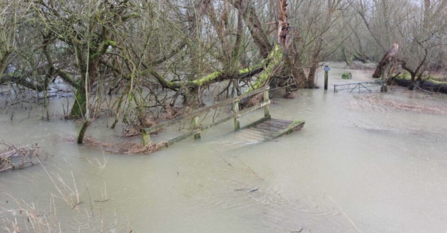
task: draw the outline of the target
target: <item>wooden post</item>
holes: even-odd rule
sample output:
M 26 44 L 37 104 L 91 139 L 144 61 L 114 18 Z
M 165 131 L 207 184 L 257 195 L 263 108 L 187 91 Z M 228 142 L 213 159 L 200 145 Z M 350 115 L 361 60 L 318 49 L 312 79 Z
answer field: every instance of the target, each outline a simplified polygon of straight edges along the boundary
M 141 129 L 140 131 L 142 135 L 142 142 L 143 146 L 145 146 L 151 143 L 150 134 L 151 133 L 148 133 L 145 129 Z
M 195 116 L 193 119 L 192 125 L 192 129 L 195 129 L 193 130 L 200 128 L 199 117 L 200 116 Z M 200 132 L 194 135 L 194 139 L 199 139 L 201 138 L 201 134 Z
M 237 114 L 239 111 L 239 101 L 237 101 L 233 103 L 232 108 L 233 112 L 237 115 Z M 240 123 L 238 119 L 240 118 L 238 117 L 234 117 L 234 127 L 235 131 L 239 130 L 240 128 Z
M 324 70 L 325 71 L 324 78 L 324 90 L 328 90 L 328 73 L 330 69 L 328 65 L 325 65 Z
M 269 100 L 269 89 L 266 89 L 264 92 L 264 97 L 263 95 L 264 102 L 270 101 Z M 269 104 L 267 104 L 264 108 L 264 116 L 266 117 L 270 116 Z

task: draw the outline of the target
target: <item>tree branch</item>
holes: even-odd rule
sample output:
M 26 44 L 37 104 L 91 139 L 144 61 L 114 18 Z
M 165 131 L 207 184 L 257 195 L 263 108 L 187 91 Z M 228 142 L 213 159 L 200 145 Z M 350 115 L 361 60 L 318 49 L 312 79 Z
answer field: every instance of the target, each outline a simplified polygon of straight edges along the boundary
M 235 6 L 238 10 L 242 12 L 245 23 L 247 26 L 255 43 L 259 49 L 263 58 L 267 58 L 272 48 L 272 47 L 267 37 L 267 35 L 264 31 L 254 8 L 250 0 L 235 0 L 230 3 Z

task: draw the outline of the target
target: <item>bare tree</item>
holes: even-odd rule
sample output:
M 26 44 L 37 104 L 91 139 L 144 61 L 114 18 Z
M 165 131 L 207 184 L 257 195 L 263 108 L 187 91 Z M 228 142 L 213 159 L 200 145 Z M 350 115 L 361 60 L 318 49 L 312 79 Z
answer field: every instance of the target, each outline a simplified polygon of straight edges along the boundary
M 433 0 L 425 0 L 418 4 L 412 1 L 408 1 L 404 0 L 396 1 L 383 0 L 379 1 L 364 1 L 360 0 L 356 7 L 366 26 L 376 42 L 382 49 L 385 52 L 392 43 L 398 43 L 400 46 L 400 59 L 402 63 L 402 68 L 406 70 L 411 76 L 411 81 L 410 90 L 414 87 L 415 79 L 421 77 L 434 61 L 441 47 L 445 46 L 443 41 L 446 35 L 446 31 L 447 25 L 443 16 L 447 7 L 447 1 L 443 0 L 431 1 Z

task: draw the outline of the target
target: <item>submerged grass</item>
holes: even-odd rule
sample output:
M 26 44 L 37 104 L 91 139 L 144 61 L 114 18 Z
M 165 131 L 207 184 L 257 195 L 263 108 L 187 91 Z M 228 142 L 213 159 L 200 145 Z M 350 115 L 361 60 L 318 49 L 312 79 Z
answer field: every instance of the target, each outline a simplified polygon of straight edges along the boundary
M 99 149 L 103 151 L 115 154 L 150 154 L 160 150 L 166 146 L 166 142 L 156 143 L 150 143 L 144 147 L 141 142 L 137 142 L 127 141 L 119 143 L 114 143 L 102 142 L 96 138 L 90 137 L 85 137 L 83 145 L 89 147 Z M 76 143 L 76 137 L 72 136 L 66 136 L 62 138 L 66 142 L 72 143 Z M 102 163 L 103 164 L 107 163 L 105 159 Z M 101 167 L 101 163 L 99 160 L 98 163 Z
M 56 232 L 60 233 L 65 231 L 61 227 L 60 223 L 57 220 L 55 213 L 49 212 L 40 211 L 34 203 L 30 203 L 23 200 L 18 200 L 11 196 L 18 208 L 8 209 L 4 209 L 0 210 L 0 215 L 9 215 L 9 217 L 5 217 L 0 221 L 4 224 L 0 228 L 5 232 L 11 233 L 28 232 L 35 232 L 40 233 L 47 232 L 51 233 Z
M 78 220 L 82 219 L 86 220 L 82 227 L 88 226 L 89 232 L 116 232 L 119 227 L 115 220 L 116 225 L 108 225 L 104 218 L 102 211 L 109 199 L 106 184 L 101 190 L 100 200 L 91 199 L 88 183 L 85 184 L 85 192 L 79 192 L 83 189 L 78 183 L 73 172 L 69 173 L 70 177 L 64 177 L 60 174 L 56 174 L 47 170 L 44 164 L 39 160 L 40 164 L 43 168 L 48 178 L 51 182 L 54 188 L 53 192 L 49 191 L 50 197 L 47 206 L 42 206 L 42 202 L 37 203 L 20 199 L 13 195 L 4 193 L 9 197 L 10 203 L 5 205 L 0 205 L 0 232 L 11 233 L 23 233 L 27 232 L 46 233 L 79 232 L 83 232 L 80 226 L 75 226 L 66 221 L 68 215 Z M 58 212 L 64 214 L 62 222 L 58 215 Z M 105 165 L 105 163 L 101 163 L 100 167 Z M 132 230 L 126 230 L 125 232 L 132 232 Z

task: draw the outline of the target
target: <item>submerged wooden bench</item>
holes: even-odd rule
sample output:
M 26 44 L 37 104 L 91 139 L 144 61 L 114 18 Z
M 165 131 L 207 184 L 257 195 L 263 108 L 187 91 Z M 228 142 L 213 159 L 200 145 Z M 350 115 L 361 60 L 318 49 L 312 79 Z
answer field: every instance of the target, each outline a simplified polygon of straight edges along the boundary
M 167 147 L 173 144 L 193 136 L 196 140 L 201 137 L 201 132 L 212 127 L 232 119 L 234 120 L 234 129 L 237 131 L 243 131 L 247 133 L 247 136 L 253 137 L 257 137 L 256 140 L 264 141 L 273 139 L 300 129 L 304 126 L 304 121 L 290 121 L 271 118 L 270 112 L 269 87 L 265 87 L 244 94 L 234 98 L 227 99 L 206 107 L 201 108 L 177 118 L 162 122 L 159 124 L 149 128 L 145 128 L 141 129 L 143 146 L 147 145 L 151 143 L 150 134 L 172 125 L 180 123 L 187 120 L 191 121 L 190 129 L 186 132 L 179 136 L 163 142 L 158 143 L 157 147 Z M 208 124 L 202 126 L 199 122 L 199 118 L 201 115 L 232 104 L 232 110 L 231 112 Z M 260 108 L 264 108 L 264 116 L 260 119 L 241 128 L 239 119 L 242 115 L 253 111 Z M 248 97 L 260 94 L 263 93 L 263 101 L 259 102 L 252 106 L 239 110 L 239 105 L 240 101 Z

